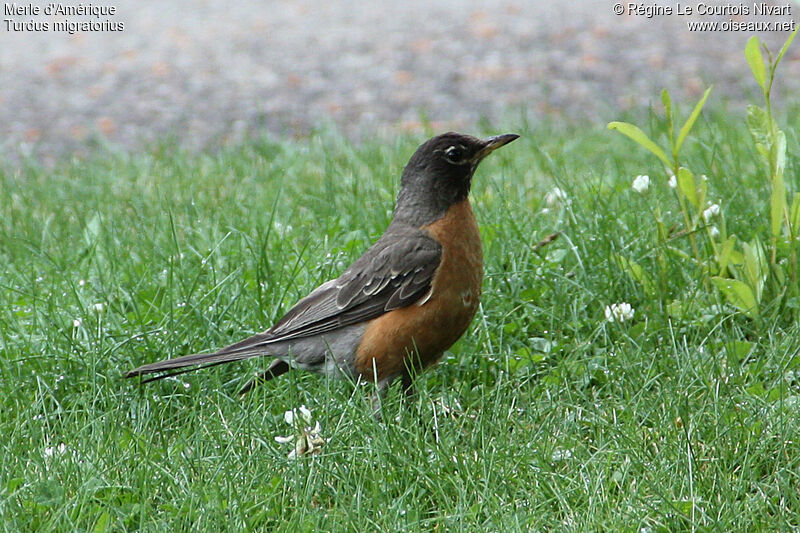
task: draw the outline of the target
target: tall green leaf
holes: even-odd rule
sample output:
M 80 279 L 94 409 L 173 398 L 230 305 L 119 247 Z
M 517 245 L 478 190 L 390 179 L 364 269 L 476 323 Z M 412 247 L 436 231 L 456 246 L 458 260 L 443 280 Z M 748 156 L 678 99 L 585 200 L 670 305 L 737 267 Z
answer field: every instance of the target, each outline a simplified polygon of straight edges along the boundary
M 750 318 L 756 318 L 758 315 L 758 307 L 753 293 L 750 287 L 745 283 L 738 280 L 719 277 L 712 277 L 711 281 L 720 291 L 725 296 L 726 300 Z
M 775 60 L 774 64 L 776 68 L 787 51 L 789 46 L 796 36 L 800 27 L 797 27 L 792 33 L 783 46 Z
M 744 258 L 744 275 L 753 292 L 754 297 L 757 303 L 761 301 L 761 297 L 768 272 L 768 264 L 760 240 L 756 238 L 749 243 L 743 242 L 742 246 Z
M 717 260 L 720 275 L 724 275 L 728 266 L 731 262 L 731 257 L 734 251 L 734 247 L 736 240 L 736 236 L 730 236 L 719 246 L 718 251 Z
M 702 175 L 695 180 L 696 193 L 697 197 L 697 208 L 698 210 L 702 209 L 705 205 L 708 187 L 706 175 Z
M 764 146 L 769 145 L 769 134 L 771 129 L 769 117 L 763 108 L 753 105 L 748 105 L 747 110 L 747 116 L 746 121 L 748 129 L 756 144 Z
M 770 199 L 770 211 L 771 233 L 773 237 L 779 237 L 782 225 L 784 212 L 787 204 L 786 199 L 786 190 L 785 181 L 782 175 L 773 177 Z
M 647 149 L 661 160 L 669 169 L 672 165 L 666 156 L 665 152 L 657 145 L 639 128 L 632 124 L 624 122 L 612 122 L 608 124 L 608 129 L 612 130 L 616 130 L 633 140 L 643 147 Z
M 791 231 L 791 237 L 796 238 L 800 233 L 800 193 L 795 193 L 793 199 L 790 211 Z
M 754 77 L 757 82 L 762 89 L 762 91 L 766 91 L 766 67 L 760 48 L 759 40 L 757 36 L 753 36 L 748 41 L 745 48 L 745 55 Z
M 690 170 L 684 167 L 681 167 L 678 172 L 677 179 L 678 189 L 687 199 L 691 205 L 697 209 L 701 209 L 698 199 L 694 175 Z
M 777 133 L 775 142 L 770 153 L 771 165 L 773 171 L 770 204 L 770 211 L 771 231 L 773 237 L 778 237 L 781 229 L 784 215 L 787 209 L 786 187 L 784 177 L 784 173 L 786 158 L 786 143 L 785 134 L 780 129 Z
M 783 177 L 786 161 L 786 138 L 784 132 L 781 130 L 777 130 L 775 137 L 775 142 L 772 148 L 772 163 L 774 174 Z
M 680 130 L 676 144 L 675 152 L 679 151 L 686 137 L 689 133 L 702 110 L 709 96 L 713 86 L 711 86 L 704 92 L 703 96 L 697 104 L 688 118 Z
M 674 121 L 671 98 L 666 88 L 662 90 L 661 96 L 665 111 L 665 116 L 667 123 L 670 146 L 673 157 L 675 157 L 677 150 L 674 138 Z

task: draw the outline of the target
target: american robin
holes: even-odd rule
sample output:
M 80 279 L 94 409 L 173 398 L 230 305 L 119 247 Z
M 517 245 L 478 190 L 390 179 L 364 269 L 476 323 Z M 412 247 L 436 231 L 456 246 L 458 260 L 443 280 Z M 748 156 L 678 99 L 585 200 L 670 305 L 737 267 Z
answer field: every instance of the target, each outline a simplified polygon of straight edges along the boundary
M 411 391 L 411 375 L 437 362 L 443 354 L 466 330 L 478 308 L 483 272 L 481 243 L 478 228 L 468 197 L 473 175 L 480 161 L 494 150 L 518 138 L 516 134 L 504 134 L 486 139 L 450 132 L 432 138 L 419 147 L 404 168 L 393 219 L 383 235 L 339 277 L 323 284 L 302 299 L 269 329 L 213 353 L 189 355 L 142 366 L 127 373 L 126 378 L 166 371 L 147 382 L 189 371 L 168 372 L 200 365 L 209 366 L 259 356 L 274 358 L 268 370 L 246 385 L 241 392 L 249 391 L 255 383 L 273 378 L 295 368 L 339 377 L 343 376 L 377 382 L 380 395 L 399 377 L 406 392 Z

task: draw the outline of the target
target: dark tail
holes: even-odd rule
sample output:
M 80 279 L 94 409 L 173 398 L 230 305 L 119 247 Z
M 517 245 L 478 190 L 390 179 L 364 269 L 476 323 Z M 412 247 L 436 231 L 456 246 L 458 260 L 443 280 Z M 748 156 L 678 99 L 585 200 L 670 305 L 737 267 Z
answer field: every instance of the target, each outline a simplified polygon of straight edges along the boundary
M 166 373 L 142 381 L 145 383 L 158 380 L 196 370 L 230 362 L 237 361 L 253 357 L 269 355 L 268 350 L 265 345 L 268 344 L 269 337 L 264 334 L 258 334 L 213 353 L 188 355 L 141 366 L 126 373 L 125 378 L 141 376 L 162 372 Z M 176 369 L 176 372 L 168 372 Z

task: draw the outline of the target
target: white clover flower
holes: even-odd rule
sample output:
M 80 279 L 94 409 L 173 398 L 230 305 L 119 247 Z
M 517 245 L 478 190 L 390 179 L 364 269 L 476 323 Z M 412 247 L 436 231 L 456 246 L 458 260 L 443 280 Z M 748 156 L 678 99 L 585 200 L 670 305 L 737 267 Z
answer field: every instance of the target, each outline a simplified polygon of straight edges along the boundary
M 711 226 L 709 229 L 709 233 L 711 237 L 712 238 L 716 239 L 720 236 L 720 232 L 717 226 Z
M 95 312 L 96 312 L 99 314 L 103 312 L 104 310 L 104 304 L 100 302 L 96 303 L 95 303 L 93 307 Z
M 82 323 L 83 322 L 79 319 L 77 318 L 73 320 L 73 328 L 77 328 L 81 327 Z
M 62 455 L 67 452 L 67 447 L 63 442 L 56 447 L 49 447 L 45 448 L 44 453 L 44 457 L 47 458 L 53 457 L 55 454 Z
M 304 405 L 299 406 L 301 407 L 289 410 L 284 413 L 284 419 L 287 424 L 293 426 L 295 425 L 296 420 L 298 420 L 298 413 L 300 418 L 299 422 L 304 422 L 307 424 L 311 424 L 313 420 L 311 413 L 309 409 Z
M 704 210 L 702 214 L 703 220 L 707 223 L 713 218 L 719 215 L 720 211 L 720 206 L 717 204 L 711 204 Z
M 277 233 L 282 236 L 292 233 L 293 229 L 293 225 L 285 225 L 278 221 L 274 221 L 274 227 Z
M 605 317 L 608 322 L 617 322 L 621 323 L 633 318 L 635 311 L 629 303 L 622 302 L 624 303 L 615 303 L 605 307 L 604 311 Z
M 298 409 L 303 420 L 304 421 L 309 424 L 312 422 L 312 415 L 309 409 L 306 408 L 305 405 L 301 405 Z
M 82 279 L 81 278 L 78 282 L 78 285 L 82 287 L 86 285 L 86 280 Z
M 547 206 L 552 207 L 556 207 L 562 205 L 569 205 L 570 201 L 567 196 L 566 192 L 558 187 L 556 187 L 551 190 L 545 195 L 545 202 Z
M 303 405 L 297 408 L 284 412 L 284 419 L 287 424 L 293 427 L 295 433 L 288 436 L 274 436 L 275 441 L 282 444 L 294 442 L 295 448 L 289 453 L 288 457 L 292 459 L 305 454 L 316 454 L 320 452 L 321 448 L 326 442 L 320 435 L 321 429 L 319 422 L 313 422 L 313 418 L 309 409 Z
M 670 173 L 670 177 L 668 181 L 668 186 L 673 189 L 677 188 L 677 180 L 675 175 Z
M 571 450 L 567 449 L 557 449 L 552 452 L 551 461 L 554 462 L 559 462 L 567 460 L 571 458 L 572 454 Z
M 644 194 L 649 190 L 650 179 L 648 175 L 639 175 L 633 180 L 632 187 L 634 191 L 640 194 Z

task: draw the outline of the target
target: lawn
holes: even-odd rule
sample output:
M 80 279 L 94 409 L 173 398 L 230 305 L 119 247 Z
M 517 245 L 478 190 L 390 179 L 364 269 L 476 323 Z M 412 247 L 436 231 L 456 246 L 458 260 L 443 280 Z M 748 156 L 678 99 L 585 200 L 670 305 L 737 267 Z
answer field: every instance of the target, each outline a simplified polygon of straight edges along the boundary
M 353 144 L 329 129 L 297 140 L 254 139 L 216 152 L 192 153 L 167 144 L 129 154 L 99 151 L 91 157 L 44 168 L 33 161 L 0 170 L 0 529 L 7 531 L 525 531 L 529 530 L 602 531 L 787 530 L 800 527 L 800 323 L 789 258 L 782 263 L 783 282 L 770 276 L 756 311 L 729 301 L 714 282 L 714 240 L 736 235 L 739 244 L 761 242 L 768 260 L 771 240 L 769 183 L 744 121 L 744 109 L 706 109 L 683 146 L 682 158 L 697 176 L 707 175 L 707 198 L 722 211 L 696 231 L 686 232 L 679 202 L 660 161 L 602 124 L 530 122 L 520 115 L 472 134 L 520 133 L 522 138 L 488 158 L 478 170 L 471 195 L 483 237 L 486 271 L 481 309 L 467 333 L 439 365 L 418 378 L 415 403 L 404 407 L 397 389 L 385 401 L 383 421 L 370 416 L 370 387 L 293 372 L 240 398 L 237 388 L 269 361 L 253 359 L 143 385 L 122 375 L 142 363 L 217 348 L 264 329 L 311 289 L 338 274 L 379 236 L 388 223 L 403 164 L 431 130 Z M 291 433 L 283 412 L 303 405 L 309 407 L 325 441 L 319 454 L 288 458 L 292 446 L 273 439 Z M 790 193 L 798 190 L 800 115 L 796 108 L 776 114 L 787 139 L 786 183 Z M 668 133 L 656 101 L 653 113 L 627 117 L 662 144 Z M 629 302 L 634 314 L 625 320 L 607 321 L 605 306 Z M 645 194 L 631 188 L 636 175 L 651 176 Z M 540 247 L 536 244 L 557 231 L 558 238 Z M 694 103 L 680 103 L 684 117 Z

